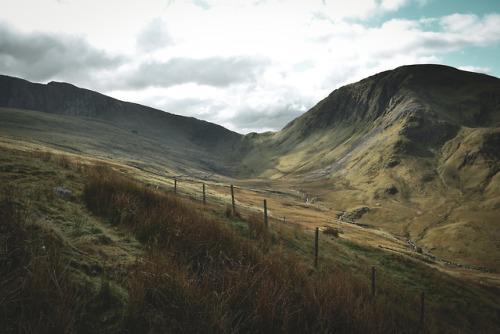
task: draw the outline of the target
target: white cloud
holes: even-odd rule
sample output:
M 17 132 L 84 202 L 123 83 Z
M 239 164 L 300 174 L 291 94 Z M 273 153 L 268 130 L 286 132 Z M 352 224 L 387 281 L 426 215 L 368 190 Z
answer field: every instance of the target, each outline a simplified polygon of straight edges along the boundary
M 464 71 L 467 71 L 481 73 L 487 74 L 491 72 L 491 68 L 486 67 L 468 66 L 461 66 L 457 68 Z
M 258 1 L 236 0 L 149 0 L 145 1 L 97 0 L 0 0 L 0 71 L 37 81 L 58 80 L 67 81 L 126 100 L 147 104 L 170 112 L 206 119 L 242 132 L 281 128 L 294 117 L 305 111 L 338 87 L 384 70 L 411 63 L 440 62 L 444 54 L 466 47 L 498 45 L 500 41 L 500 15 L 453 14 L 442 17 L 429 17 L 419 20 L 397 19 L 398 10 L 406 6 L 426 6 L 427 0 L 268 0 Z M 380 25 L 375 25 L 369 19 L 388 17 L 381 14 L 395 14 Z M 486 69 L 469 61 L 470 69 Z

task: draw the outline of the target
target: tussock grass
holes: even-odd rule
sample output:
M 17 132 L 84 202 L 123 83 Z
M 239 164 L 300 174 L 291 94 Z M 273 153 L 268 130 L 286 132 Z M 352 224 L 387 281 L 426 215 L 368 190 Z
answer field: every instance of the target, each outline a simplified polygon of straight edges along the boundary
M 332 332 L 339 331 L 360 332 L 366 330 L 372 332 L 388 332 L 398 329 L 390 317 L 390 308 L 371 298 L 366 282 L 358 277 L 340 272 L 320 280 L 310 272 L 310 267 L 291 252 L 287 256 L 278 251 L 268 252 L 272 236 L 260 215 L 250 214 L 246 220 L 250 234 L 250 240 L 236 233 L 228 227 L 194 210 L 184 201 L 170 194 L 161 193 L 124 177 L 111 169 L 100 166 L 89 175 L 83 191 L 83 198 L 88 208 L 96 214 L 106 217 L 111 225 L 127 227 L 151 249 L 149 257 L 129 273 L 129 304 L 124 322 L 133 328 L 154 332 L 162 330 L 196 332 L 202 330 L 209 332 Z M 259 244 L 250 241 L 257 238 Z
M 338 228 L 328 227 L 327 228 L 323 230 L 323 232 L 325 235 L 329 235 L 333 237 L 338 238 L 340 232 Z
M 40 332 L 67 333 L 79 329 L 79 325 L 86 321 L 85 317 L 87 306 L 94 295 L 82 289 L 81 282 L 75 282 L 67 272 L 67 267 L 60 253 L 61 245 L 61 240 L 37 226 L 28 222 L 29 213 L 27 205 L 17 202 L 21 197 L 18 189 L 6 187 L 0 195 L 0 215 L 1 219 L 0 234 L 0 294 L 0 327 L 3 332 Z
M 321 260 L 318 269 L 312 267 L 307 250 L 312 251 L 312 238 L 303 231 L 283 225 L 266 227 L 261 214 L 242 216 L 225 215 L 223 206 L 217 215 L 192 202 L 132 180 L 110 166 L 101 163 L 91 167 L 67 157 L 67 162 L 61 164 L 49 154 L 31 157 L 55 165 L 58 177 L 76 191 L 76 200 L 67 202 L 57 198 L 30 192 L 27 196 L 19 187 L 4 186 L 0 192 L 0 332 L 56 332 L 93 333 L 97 332 L 186 333 L 334 333 L 496 332 L 497 326 L 498 302 L 494 297 L 499 289 L 469 285 L 402 256 L 398 256 L 339 238 L 326 238 L 320 242 L 320 253 L 335 250 L 328 260 Z M 131 240 L 139 240 L 135 260 L 113 263 L 113 256 L 104 254 L 103 247 L 109 245 L 123 247 Z M 39 213 L 61 224 L 68 223 L 68 228 L 57 233 L 35 219 Z M 420 328 L 418 297 L 421 290 L 425 290 L 427 301 L 424 328 Z M 377 288 L 374 297 L 371 292 L 369 269 L 372 263 L 377 263 Z M 107 263 L 89 269 L 90 262 L 80 259 L 86 251 L 92 260 L 101 254 Z M 51 184 L 42 183 L 41 188 L 51 194 Z M 65 221 L 63 215 L 73 210 L 77 212 Z M 44 176 L 45 170 L 40 167 L 37 172 Z M 117 235 L 123 235 L 124 241 L 117 240 Z M 101 242 L 89 244 L 87 239 Z

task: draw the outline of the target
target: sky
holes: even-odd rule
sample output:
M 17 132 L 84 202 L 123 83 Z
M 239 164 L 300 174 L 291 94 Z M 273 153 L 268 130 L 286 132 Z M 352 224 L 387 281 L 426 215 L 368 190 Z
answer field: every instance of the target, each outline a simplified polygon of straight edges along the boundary
M 135 102 L 180 115 L 194 117 L 218 124 L 240 133 L 276 131 L 311 108 L 337 88 L 383 71 L 410 64 L 430 63 L 441 64 L 500 77 L 500 0 L 181 0 L 0 0 L 0 73 L 40 83 L 55 81 L 66 82 L 126 101 Z

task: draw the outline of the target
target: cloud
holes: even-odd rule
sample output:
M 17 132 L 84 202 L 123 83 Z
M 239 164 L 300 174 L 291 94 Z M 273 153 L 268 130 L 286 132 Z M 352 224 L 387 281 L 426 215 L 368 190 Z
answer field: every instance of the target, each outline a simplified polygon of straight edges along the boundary
M 353 19 L 368 20 L 369 18 L 390 12 L 394 12 L 407 5 L 412 0 L 351 0 L 347 1 L 341 0 L 322 0 L 322 6 L 316 6 L 317 10 L 330 20 L 338 22 L 348 19 Z
M 149 0 L 146 6 L 139 2 L 76 0 L 57 2 L 53 0 L 19 0 L 0 11 L 0 72 L 37 81 L 66 81 L 122 99 L 149 105 L 173 113 L 205 119 L 240 132 L 278 130 L 340 86 L 357 81 L 367 76 L 405 64 L 432 62 L 438 63 L 450 55 L 472 46 L 497 46 L 500 42 L 500 15 L 453 14 L 434 18 L 427 9 L 433 7 L 430 0 L 197 0 Z M 491 69 L 495 75 L 495 64 L 470 59 L 454 66 L 469 65 L 468 69 Z M 419 20 L 398 18 L 402 8 L 407 12 L 414 9 L 427 16 Z
M 491 68 L 486 67 L 468 66 L 461 66 L 457 68 L 460 70 L 472 72 L 481 73 L 487 74 L 491 72 Z
M 294 118 L 306 111 L 336 88 L 382 71 L 407 64 L 440 62 L 440 55 L 480 43 L 495 43 L 497 36 L 488 33 L 496 28 L 496 16 L 477 17 L 473 15 L 464 17 L 468 23 L 459 25 L 460 16 L 416 20 L 392 19 L 379 26 L 369 27 L 357 22 L 337 22 L 312 16 L 302 32 L 298 29 L 293 30 L 293 41 L 284 39 L 275 44 L 281 48 L 265 47 L 273 43 L 264 40 L 256 42 L 256 49 L 269 51 L 267 57 L 253 55 L 245 49 L 241 56 L 228 43 L 227 48 L 210 47 L 212 39 L 218 35 L 209 28 L 203 46 L 215 55 L 196 58 L 180 56 L 193 45 L 190 38 L 168 49 L 163 55 L 175 54 L 179 55 L 164 61 L 156 57 L 140 63 L 121 77 L 122 89 L 129 91 L 156 88 L 163 90 L 144 98 L 141 102 L 169 112 L 205 119 L 242 133 L 279 130 Z M 203 15 L 214 9 L 208 6 L 206 10 L 197 9 L 196 14 Z M 402 1 L 393 3 L 392 8 L 404 5 Z M 226 56 L 216 56 L 223 51 L 228 51 Z M 485 33 L 478 36 L 474 33 L 479 31 Z M 254 38 L 267 38 L 258 34 Z M 274 38 L 275 33 L 270 31 L 269 35 Z M 236 31 L 242 27 L 230 27 Z M 293 45 L 294 40 L 299 48 Z
M 139 33 L 137 39 L 137 46 L 140 50 L 148 52 L 155 51 L 166 47 L 174 43 L 174 40 L 170 33 L 169 33 L 165 24 L 161 18 L 155 18 L 148 23 Z
M 257 132 L 281 129 L 290 121 L 304 112 L 318 101 L 292 87 L 274 86 L 270 85 L 263 91 L 258 89 L 252 84 L 239 84 L 226 87 L 200 86 L 192 83 L 164 88 L 147 88 L 150 93 L 148 97 L 138 102 L 147 105 L 172 113 L 203 119 L 212 122 L 241 133 Z M 121 91 L 121 99 L 131 95 L 125 91 Z
M 246 134 L 252 132 L 274 131 L 278 129 L 282 129 L 289 122 L 304 113 L 306 110 L 303 105 L 292 102 L 281 101 L 283 102 L 276 104 L 274 104 L 265 109 L 255 109 L 247 107 L 239 109 L 232 117 L 222 121 L 230 128 L 237 128 L 242 133 Z
M 140 89 L 153 86 L 167 87 L 189 83 L 219 87 L 225 87 L 234 84 L 245 82 L 247 83 L 255 81 L 268 63 L 266 60 L 249 57 L 209 57 L 200 59 L 192 58 L 174 58 L 165 62 L 155 61 L 148 61 L 140 64 L 137 69 L 133 70 L 124 76 L 121 80 L 122 89 Z
M 442 26 L 444 33 L 461 39 L 471 44 L 485 45 L 499 43 L 500 41 L 500 14 L 493 14 L 485 15 L 482 20 L 477 16 L 473 14 L 455 14 L 443 17 L 440 21 L 440 25 Z
M 366 64 L 368 58 L 372 62 L 385 61 L 403 56 L 414 58 L 429 57 L 456 51 L 466 47 L 495 45 L 500 43 L 500 14 L 488 15 L 481 18 L 471 14 L 460 15 L 456 14 L 437 19 L 408 20 L 400 19 L 392 19 L 383 23 L 380 27 L 370 28 L 360 27 L 358 32 L 346 30 L 352 38 L 346 40 L 347 34 L 332 37 L 332 41 L 346 44 L 343 49 L 348 50 L 358 50 L 357 55 L 359 56 L 358 63 Z
M 104 70 L 109 71 L 118 67 L 125 59 L 121 56 L 111 56 L 104 51 L 93 48 L 83 38 L 59 34 L 43 33 L 21 33 L 4 25 L 0 24 L 0 72 L 20 76 L 27 79 L 37 81 L 46 81 L 61 78 L 83 82 L 90 80 L 94 71 Z

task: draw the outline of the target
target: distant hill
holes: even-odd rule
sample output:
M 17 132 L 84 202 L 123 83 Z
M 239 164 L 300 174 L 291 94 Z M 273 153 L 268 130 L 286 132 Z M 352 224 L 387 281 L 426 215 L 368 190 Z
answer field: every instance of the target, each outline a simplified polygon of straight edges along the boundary
M 142 132 L 168 139 L 190 142 L 203 146 L 210 147 L 221 145 L 225 146 L 239 140 L 240 135 L 215 124 L 193 118 L 180 116 L 165 112 L 138 104 L 121 101 L 90 90 L 79 88 L 68 83 L 52 82 L 45 85 L 33 83 L 21 79 L 0 75 L 0 106 L 10 108 L 40 111 L 59 115 L 95 118 L 108 121 L 127 130 Z

